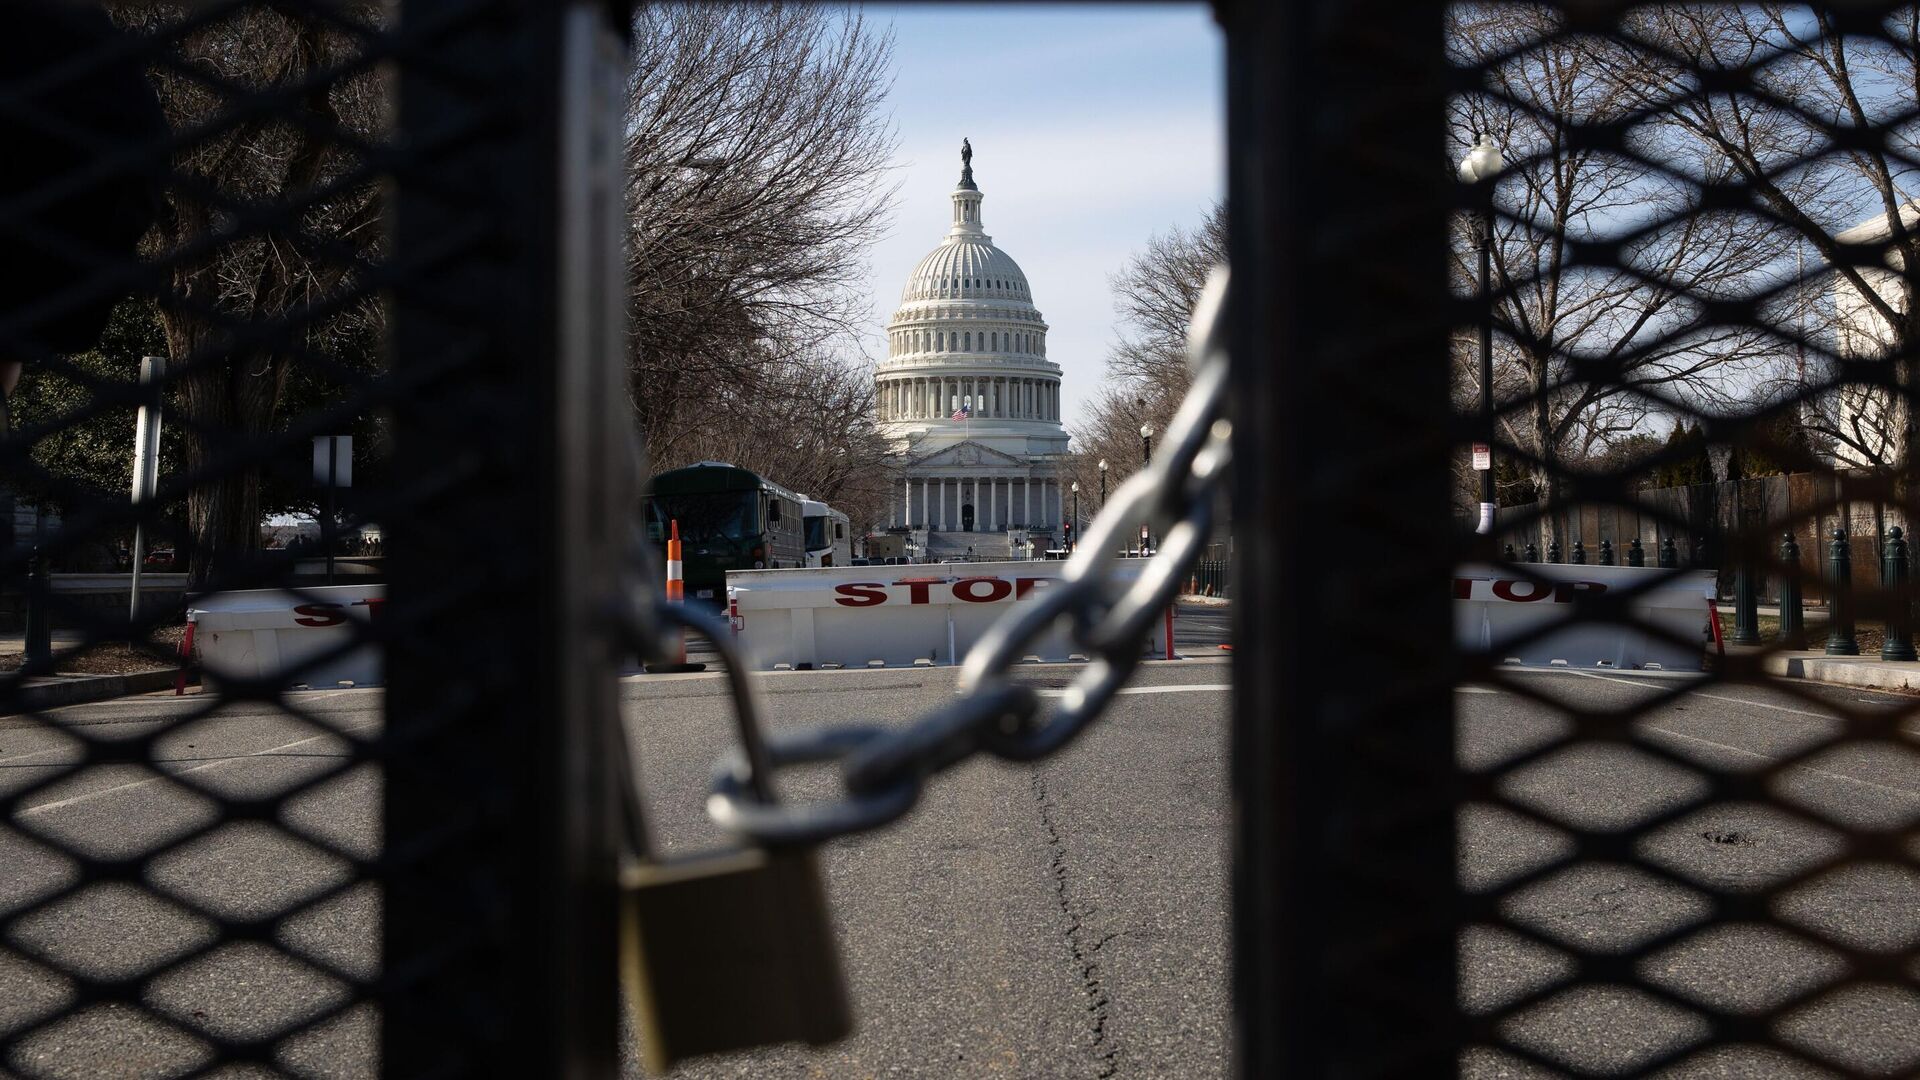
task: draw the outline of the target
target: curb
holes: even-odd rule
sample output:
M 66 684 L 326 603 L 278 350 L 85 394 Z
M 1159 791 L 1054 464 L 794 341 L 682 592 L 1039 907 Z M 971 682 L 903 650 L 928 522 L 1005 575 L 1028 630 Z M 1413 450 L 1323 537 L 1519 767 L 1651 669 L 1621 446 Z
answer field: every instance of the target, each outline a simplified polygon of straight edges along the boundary
M 1920 663 L 1851 659 L 1830 659 L 1775 654 L 1763 660 L 1764 670 L 1769 674 L 1855 688 L 1911 692 L 1920 691 Z
M 121 697 L 173 689 L 179 672 L 177 668 L 165 668 L 118 675 L 96 676 L 53 676 L 56 681 L 36 683 L 11 689 L 0 703 L 0 717 L 70 705 L 97 702 Z

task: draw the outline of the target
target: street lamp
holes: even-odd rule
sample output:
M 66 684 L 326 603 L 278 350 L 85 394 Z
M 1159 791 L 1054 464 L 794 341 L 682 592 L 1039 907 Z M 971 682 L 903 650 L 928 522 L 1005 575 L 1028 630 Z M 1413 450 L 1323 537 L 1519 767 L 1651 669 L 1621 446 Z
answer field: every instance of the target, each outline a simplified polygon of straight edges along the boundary
M 1077 536 L 1079 527 L 1078 500 L 1079 485 L 1077 480 L 1071 483 L 1070 489 L 1073 495 L 1073 507 L 1070 531 L 1074 534 L 1068 545 L 1070 552 L 1077 544 Z
M 1492 378 L 1492 299 L 1490 291 L 1491 213 L 1493 182 L 1504 166 L 1502 153 L 1489 134 L 1481 134 L 1460 164 L 1458 178 L 1476 189 L 1476 209 L 1474 215 L 1474 241 L 1478 249 L 1480 295 L 1483 301 L 1480 326 L 1480 357 L 1481 409 L 1485 423 L 1487 453 L 1483 463 L 1476 454 L 1475 466 L 1482 471 L 1480 517 L 1477 533 L 1490 536 L 1494 528 L 1495 496 L 1491 441 L 1494 433 Z
M 1139 429 L 1143 444 L 1143 470 L 1150 466 L 1151 448 L 1151 438 L 1155 430 L 1151 422 L 1143 423 Z M 1145 555 L 1146 551 L 1151 549 L 1151 534 L 1145 522 L 1142 523 L 1141 554 Z
M 1108 464 L 1107 460 L 1103 458 L 1098 461 L 1097 466 L 1100 477 L 1100 499 L 1099 506 L 1104 509 L 1104 503 L 1106 496 L 1106 488 Z

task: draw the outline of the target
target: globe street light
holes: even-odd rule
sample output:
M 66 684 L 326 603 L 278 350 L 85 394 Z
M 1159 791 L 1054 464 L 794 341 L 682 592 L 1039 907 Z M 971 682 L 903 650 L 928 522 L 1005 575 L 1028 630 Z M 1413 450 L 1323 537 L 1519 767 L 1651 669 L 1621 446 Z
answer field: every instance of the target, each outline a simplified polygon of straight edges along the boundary
M 1151 437 L 1154 433 L 1154 426 L 1150 423 L 1143 423 L 1139 429 L 1143 444 L 1143 471 L 1150 464 L 1151 450 Z M 1148 525 L 1142 522 L 1141 551 L 1143 557 L 1151 548 L 1151 535 Z
M 1479 289 L 1483 301 L 1480 330 L 1480 358 L 1481 409 L 1485 423 L 1487 454 L 1482 468 L 1480 518 L 1477 533 L 1488 536 L 1494 530 L 1495 496 L 1491 443 L 1494 430 L 1492 380 L 1492 353 L 1491 340 L 1493 307 L 1490 288 L 1491 214 L 1493 182 L 1504 166 L 1503 155 L 1489 134 L 1481 134 L 1460 164 L 1458 177 L 1476 190 L 1473 234 L 1479 257 Z M 1477 459 L 1474 463 L 1478 469 L 1483 463 Z
M 1106 487 L 1108 464 L 1107 460 L 1103 458 L 1098 461 L 1097 465 L 1100 477 L 1100 499 L 1099 506 L 1103 508 L 1106 495 Z
M 1069 552 L 1077 545 L 1077 537 L 1079 525 L 1078 504 L 1078 497 L 1079 485 L 1076 479 L 1071 485 L 1071 491 L 1073 495 L 1073 509 L 1070 527 Z

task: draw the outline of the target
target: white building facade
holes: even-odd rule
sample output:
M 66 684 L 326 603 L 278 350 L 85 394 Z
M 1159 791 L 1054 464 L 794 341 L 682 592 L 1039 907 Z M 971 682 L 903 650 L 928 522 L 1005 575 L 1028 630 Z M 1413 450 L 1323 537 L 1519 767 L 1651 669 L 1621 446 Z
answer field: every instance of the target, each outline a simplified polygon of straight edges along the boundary
M 946 238 L 913 269 L 888 328 L 887 358 L 876 370 L 880 422 L 907 463 L 890 524 L 939 532 L 996 532 L 1025 527 L 1036 535 L 1059 535 L 1065 504 L 1061 478 L 1069 437 L 1061 423 L 1060 368 L 1046 359 L 1047 326 L 1033 302 L 1029 284 L 1019 266 L 982 230 L 982 194 L 971 177 L 971 149 L 963 144 L 961 181 L 951 195 L 952 219 Z

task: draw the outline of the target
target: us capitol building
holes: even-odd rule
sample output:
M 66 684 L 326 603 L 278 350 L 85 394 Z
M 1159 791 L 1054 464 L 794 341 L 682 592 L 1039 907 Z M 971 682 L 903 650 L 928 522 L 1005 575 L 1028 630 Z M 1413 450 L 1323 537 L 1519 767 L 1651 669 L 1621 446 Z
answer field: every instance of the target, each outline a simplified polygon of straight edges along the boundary
M 888 356 L 876 371 L 880 422 L 905 462 L 903 483 L 892 508 L 892 525 L 927 531 L 930 555 L 958 555 L 975 546 L 981 556 L 1006 557 L 1007 529 L 1028 529 L 1038 551 L 1060 530 L 1064 505 L 1060 474 L 1070 438 L 1060 422 L 1060 367 L 1046 360 L 1046 324 L 1034 304 L 1026 276 L 983 230 L 980 192 L 971 173 L 971 146 L 963 141 L 961 181 L 951 195 L 952 217 L 948 235 L 915 266 L 888 327 Z M 998 534 L 978 537 L 942 536 L 950 533 Z

